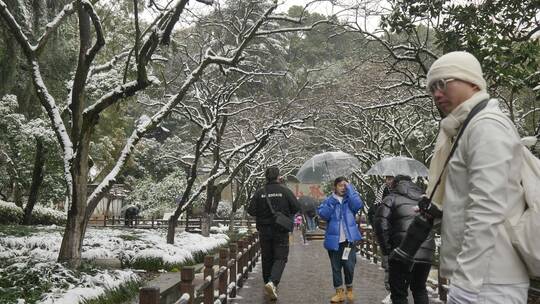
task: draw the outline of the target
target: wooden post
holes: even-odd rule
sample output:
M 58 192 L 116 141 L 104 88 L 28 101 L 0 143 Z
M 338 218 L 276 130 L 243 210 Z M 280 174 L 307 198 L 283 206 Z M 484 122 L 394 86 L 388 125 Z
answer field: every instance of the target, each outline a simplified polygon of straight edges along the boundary
M 373 262 L 376 264 L 378 261 L 379 254 L 378 251 L 378 244 L 376 236 L 374 232 L 373 233 L 372 239 L 373 257 Z
M 194 288 L 193 284 L 194 274 L 194 267 L 190 266 L 187 266 L 182 268 L 181 273 L 180 292 L 182 295 L 185 293 L 189 294 L 190 298 L 188 302 L 188 304 L 190 304 L 194 303 Z
M 225 300 L 221 303 L 227 303 L 227 288 L 228 274 L 228 270 L 227 265 L 229 257 L 229 251 L 226 249 L 220 249 L 219 254 L 219 262 L 220 270 L 225 268 L 225 270 L 219 277 L 218 290 L 219 288 L 219 296 L 224 295 L 225 295 Z
M 248 249 L 249 247 L 248 254 L 248 272 L 252 272 L 254 259 L 254 242 L 253 235 L 249 235 L 248 238 Z M 247 277 L 247 272 L 246 274 L 246 279 Z
M 154 226 L 154 218 L 152 214 L 151 221 L 151 227 L 153 230 Z
M 365 233 L 367 234 L 366 251 L 366 258 L 369 260 L 371 260 L 371 250 L 372 236 L 371 229 L 370 229 Z
M 214 271 L 213 267 L 214 261 L 214 257 L 212 256 L 205 256 L 204 261 L 204 266 L 203 277 L 205 284 L 207 281 L 209 277 L 210 283 L 207 287 L 203 292 L 203 303 L 206 304 L 213 304 L 214 300 Z
M 258 232 L 254 232 L 254 237 L 255 253 L 255 257 L 254 261 L 255 263 L 257 262 L 259 258 L 260 248 L 260 243 L 259 236 Z
M 114 228 L 115 222 L 115 217 L 113 214 L 112 221 L 112 225 Z
M 240 277 L 237 281 L 238 288 L 239 287 L 243 287 L 243 270 L 245 257 L 244 250 L 244 241 L 242 240 L 238 240 L 238 254 L 240 257 L 238 258 L 237 269 L 237 277 Z
M 237 267 L 237 245 L 236 243 L 232 243 L 229 245 L 230 257 L 233 261 L 233 262 L 229 271 L 229 283 L 233 283 L 234 281 L 234 285 L 231 290 L 229 295 L 232 299 L 236 297 L 237 279 L 236 281 Z
M 440 274 L 440 265 L 439 263 L 437 273 L 438 271 L 438 287 L 439 299 L 444 302 L 448 301 L 447 300 L 447 290 L 442 286 L 447 284 L 447 280 L 441 277 Z
M 105 214 L 104 219 L 103 227 L 106 227 L 107 225 L 106 221 L 107 223 L 107 217 Z
M 160 302 L 160 291 L 159 287 L 141 287 L 139 291 L 139 304 L 159 304 Z

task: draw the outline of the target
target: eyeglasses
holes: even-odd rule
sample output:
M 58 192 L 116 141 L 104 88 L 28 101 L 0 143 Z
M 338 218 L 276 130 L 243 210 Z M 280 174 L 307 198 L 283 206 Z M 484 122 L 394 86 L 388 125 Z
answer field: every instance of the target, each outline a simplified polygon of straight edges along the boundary
M 447 78 L 449 79 L 440 79 L 432 83 L 429 89 L 430 94 L 432 95 L 438 90 L 442 91 L 440 92 L 445 92 L 447 88 L 447 83 L 456 80 L 452 78 Z

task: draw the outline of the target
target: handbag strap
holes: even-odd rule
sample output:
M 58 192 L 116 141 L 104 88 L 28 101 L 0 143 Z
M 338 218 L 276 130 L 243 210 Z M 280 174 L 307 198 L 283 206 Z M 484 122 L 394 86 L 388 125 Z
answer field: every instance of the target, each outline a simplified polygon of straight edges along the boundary
M 450 160 L 454 153 L 457 148 L 459 140 L 463 134 L 465 129 L 474 116 L 480 112 L 481 110 L 485 108 L 489 100 L 490 99 L 486 99 L 475 105 L 468 115 L 463 123 L 461 128 L 452 146 L 452 148 L 444 164 L 443 168 L 433 189 L 430 195 L 429 200 L 431 201 L 435 193 L 437 188 L 441 182 L 444 172 Z
M 273 216 L 275 213 L 275 212 L 272 206 L 269 198 L 268 195 L 266 187 L 266 185 L 262 188 L 264 189 L 264 193 L 266 198 L 266 201 L 269 207 L 272 214 Z

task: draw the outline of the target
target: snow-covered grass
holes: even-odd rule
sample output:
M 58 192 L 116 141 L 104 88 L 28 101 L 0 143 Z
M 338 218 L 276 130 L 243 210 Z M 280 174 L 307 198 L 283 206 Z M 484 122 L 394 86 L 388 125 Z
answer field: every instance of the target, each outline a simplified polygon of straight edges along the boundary
M 78 303 L 83 299 L 95 298 L 118 286 L 139 280 L 139 276 L 132 269 L 100 269 L 87 262 L 84 270 L 72 271 L 55 262 L 58 255 L 63 230 L 55 226 L 37 227 L 34 232 L 16 236 L 5 233 L 10 229 L 0 229 L 0 303 L 18 303 L 17 299 L 24 299 L 26 303 Z M 212 234 L 208 237 L 184 232 L 175 235 L 175 244 L 166 244 L 165 237 L 166 231 L 162 230 L 88 228 L 83 246 L 82 256 L 85 261 L 95 261 L 101 259 L 118 259 L 124 268 L 131 268 L 145 265 L 145 261 L 153 261 L 152 267 L 169 269 L 185 264 L 191 264 L 197 256 L 211 251 L 227 243 L 229 238 L 223 233 Z

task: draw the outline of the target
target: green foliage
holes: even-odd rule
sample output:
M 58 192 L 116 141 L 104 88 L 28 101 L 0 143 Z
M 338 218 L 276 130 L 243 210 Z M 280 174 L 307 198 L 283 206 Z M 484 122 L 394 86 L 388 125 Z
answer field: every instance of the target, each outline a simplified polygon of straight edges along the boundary
M 475 54 L 482 64 L 485 77 L 490 80 L 492 85 L 496 87 L 502 86 L 518 90 L 525 88 L 533 89 L 540 81 L 540 75 L 534 74 L 540 68 L 540 43 L 530 37 L 538 26 L 538 0 L 491 0 L 478 3 L 473 1 L 461 2 L 455 2 L 447 0 L 426 0 L 422 1 L 402 0 L 389 1 L 393 7 L 390 14 L 382 18 L 382 24 L 383 28 L 399 33 L 405 33 L 412 35 L 419 22 L 428 23 L 435 30 L 438 48 L 444 53 L 457 50 L 465 50 Z
M 478 5 L 471 3 L 464 5 L 450 4 L 441 12 L 448 15 L 441 24 L 438 30 L 439 43 L 444 51 L 458 50 L 467 50 L 475 54 L 481 61 L 485 75 L 496 85 L 519 89 L 528 87 L 532 88 L 540 82 L 540 77 L 529 77 L 540 68 L 540 42 L 531 39 L 532 30 L 538 27 L 537 21 L 539 5 L 538 1 L 532 0 L 521 1 L 495 0 L 485 1 Z
M 48 291 L 52 286 L 52 282 L 43 278 L 43 274 L 38 270 L 34 268 L 18 267 L 11 267 L 7 260 L 0 259 L 0 274 L 2 274 L 1 270 L 5 269 L 9 271 L 9 275 L 0 275 L 0 303 L 17 303 L 17 299 L 24 298 L 27 303 L 35 303 L 40 299 L 42 294 Z
M 185 186 L 185 178 L 182 172 L 177 171 L 171 173 L 161 180 L 155 180 L 150 176 L 145 176 L 143 179 L 135 180 L 131 186 L 133 190 L 126 199 L 129 203 L 141 205 L 143 214 L 145 216 L 151 216 L 158 217 L 162 216 L 164 212 L 171 210 L 175 207 L 175 198 L 178 197 Z
M 0 234 L 14 236 L 18 237 L 29 236 L 37 232 L 36 228 L 32 226 L 14 225 L 0 225 Z
M 81 303 L 86 304 L 113 304 L 122 303 L 129 300 L 135 296 L 138 292 L 140 287 L 141 287 L 142 283 L 138 281 L 129 281 L 129 282 L 113 289 L 107 289 L 105 294 L 93 299 L 85 300 Z
M 0 100 L 0 143 L 0 171 L 7 173 L 0 175 L 0 190 L 5 196 L 20 204 L 30 188 L 34 163 L 36 141 L 41 141 L 48 152 L 45 168 L 46 175 L 42 186 L 46 191 L 41 191 L 40 202 L 51 203 L 61 201 L 65 192 L 63 184 L 62 168 L 58 161 L 57 146 L 54 140 L 54 133 L 45 120 L 38 118 L 29 120 L 24 115 L 17 112 L 19 105 L 18 98 L 14 95 L 5 95 Z
M 119 235 L 118 237 L 125 240 L 130 241 L 138 240 L 140 239 L 137 235 L 129 234 L 122 234 L 124 235 Z

